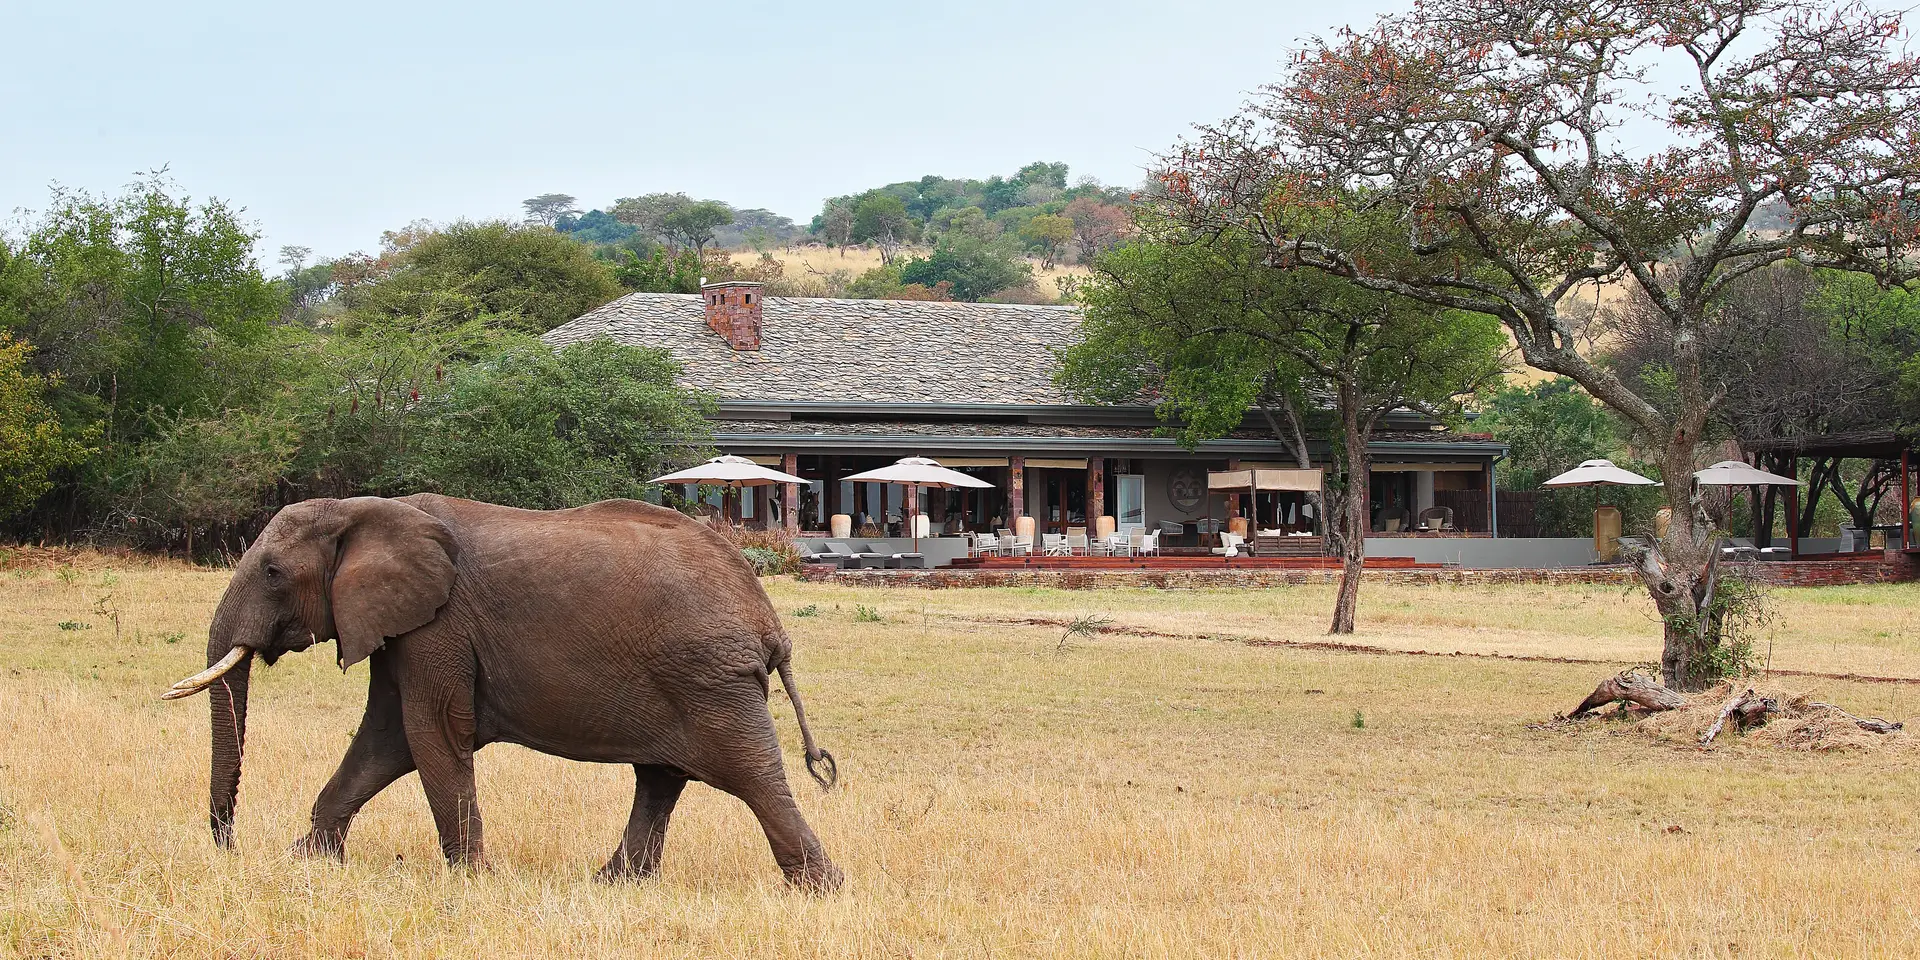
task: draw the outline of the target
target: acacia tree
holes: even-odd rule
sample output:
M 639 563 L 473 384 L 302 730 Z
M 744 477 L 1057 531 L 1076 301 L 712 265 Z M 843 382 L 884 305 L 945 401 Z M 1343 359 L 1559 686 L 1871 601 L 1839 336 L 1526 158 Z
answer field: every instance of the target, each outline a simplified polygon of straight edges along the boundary
M 1497 321 L 1485 316 L 1456 316 L 1404 297 L 1371 291 L 1332 277 L 1272 268 L 1263 262 L 1261 242 L 1232 230 L 1197 234 L 1149 213 L 1144 239 L 1100 257 L 1081 294 L 1087 310 L 1080 341 L 1065 352 L 1061 378 L 1069 388 L 1093 400 L 1112 401 L 1157 395 L 1163 417 L 1180 421 L 1187 442 L 1230 434 L 1256 408 L 1302 468 L 1310 465 L 1305 426 L 1309 403 L 1332 406 L 1335 476 L 1323 521 L 1344 562 L 1330 633 L 1353 632 L 1369 518 L 1370 437 L 1383 417 L 1410 408 L 1438 417 L 1457 413 L 1461 401 L 1498 381 L 1505 345 Z
M 893 264 L 904 244 L 913 239 L 915 224 L 901 200 L 889 194 L 873 193 L 858 201 L 854 208 L 850 235 L 853 240 L 863 242 L 872 241 L 879 249 L 883 265 L 889 266 Z
M 1902 419 L 1901 366 L 1920 346 L 1920 311 L 1913 308 L 1914 297 L 1880 291 L 1864 276 L 1781 265 L 1750 274 L 1729 285 L 1715 309 L 1716 328 L 1702 367 L 1710 391 L 1722 396 L 1713 417 L 1744 448 L 1779 448 L 1780 444 L 1826 435 L 1882 429 Z M 1607 364 L 1658 405 L 1663 405 L 1672 348 L 1663 318 L 1644 295 L 1627 296 L 1609 329 Z M 1898 460 L 1866 460 L 1846 483 L 1840 457 L 1814 456 L 1809 467 L 1800 516 L 1789 520 L 1805 537 L 1825 490 L 1832 489 L 1856 527 L 1871 526 L 1879 503 L 1898 476 Z M 1771 487 L 1753 502 L 1756 543 L 1768 545 L 1779 488 Z M 1793 455 L 1773 451 L 1764 465 L 1781 473 L 1792 469 Z
M 581 212 L 577 207 L 576 197 L 561 193 L 548 193 L 523 200 L 522 205 L 526 215 L 526 222 L 553 228 L 564 218 L 572 216 L 579 216 Z
M 1569 377 L 1628 420 L 1658 455 L 1673 516 L 1668 535 L 1639 554 L 1639 570 L 1666 624 L 1662 671 L 1668 685 L 1696 687 L 1718 635 L 1700 626 L 1711 540 L 1686 483 L 1718 396 L 1707 385 L 1702 362 L 1716 333 L 1713 306 L 1729 283 L 1785 260 L 1870 274 L 1886 283 L 1912 283 L 1920 197 L 1920 61 L 1898 48 L 1899 18 L 1859 3 L 1794 0 L 1428 0 L 1409 13 L 1384 18 L 1368 31 L 1309 41 L 1279 83 L 1264 88 L 1240 115 L 1202 130 L 1170 157 L 1162 182 L 1191 227 L 1233 226 L 1261 239 L 1269 263 L 1338 275 L 1361 287 L 1500 318 L 1531 366 Z M 1644 292 L 1671 347 L 1670 404 L 1663 408 L 1598 363 L 1562 304 L 1582 286 L 1612 283 Z M 1757 210 L 1785 204 L 1790 223 L 1782 229 L 1749 229 Z M 1342 229 L 1355 217 L 1390 229 Z

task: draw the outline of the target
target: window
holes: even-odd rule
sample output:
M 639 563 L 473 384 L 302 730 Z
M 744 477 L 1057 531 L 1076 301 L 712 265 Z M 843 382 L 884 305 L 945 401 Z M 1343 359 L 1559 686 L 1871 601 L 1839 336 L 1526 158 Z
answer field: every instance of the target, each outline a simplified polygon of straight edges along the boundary
M 753 294 L 749 293 L 744 295 L 744 305 L 751 305 L 752 301 Z

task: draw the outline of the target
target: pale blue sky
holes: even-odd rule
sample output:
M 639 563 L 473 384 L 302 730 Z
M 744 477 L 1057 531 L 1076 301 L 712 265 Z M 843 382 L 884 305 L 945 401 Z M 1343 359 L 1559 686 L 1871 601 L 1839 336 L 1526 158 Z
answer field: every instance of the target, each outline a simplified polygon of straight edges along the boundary
M 0 211 L 44 206 L 49 182 L 110 193 L 139 171 L 163 165 L 194 196 L 217 195 L 245 208 L 264 233 L 262 260 L 289 242 L 329 255 L 377 247 L 379 232 L 418 219 L 518 217 L 521 198 L 556 190 L 598 206 L 620 196 L 666 190 L 772 209 L 804 223 L 825 197 L 930 173 L 986 177 L 1037 159 L 1067 161 L 1078 175 L 1126 184 L 1193 123 L 1229 114 L 1256 85 L 1273 79 L 1298 37 L 1367 21 L 1391 3 L 1232 2 L 883 4 L 633 3 L 418 3 L 345 0 L 321 4 L 0 1 Z

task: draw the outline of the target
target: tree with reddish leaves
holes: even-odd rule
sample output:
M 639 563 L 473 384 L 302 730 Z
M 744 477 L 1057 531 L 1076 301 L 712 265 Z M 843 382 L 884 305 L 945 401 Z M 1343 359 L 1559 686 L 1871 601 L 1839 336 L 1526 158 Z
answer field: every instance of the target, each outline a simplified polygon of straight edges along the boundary
M 1501 318 L 1530 366 L 1569 377 L 1628 420 L 1662 465 L 1672 519 L 1667 536 L 1636 551 L 1639 570 L 1666 624 L 1662 674 L 1670 687 L 1700 687 L 1719 637 L 1702 619 L 1714 539 L 1688 483 L 1719 396 L 1702 374 L 1720 325 L 1716 303 L 1739 278 L 1785 260 L 1867 274 L 1886 284 L 1915 284 L 1920 225 L 1920 60 L 1907 51 L 1899 17 L 1858 3 L 1788 0 L 1424 0 L 1412 12 L 1382 18 L 1372 29 L 1307 42 L 1280 82 L 1263 89 L 1239 116 L 1201 130 L 1167 159 L 1160 185 L 1193 227 L 1242 229 L 1262 238 L 1273 263 L 1342 276 L 1363 287 Z M 1601 365 L 1570 303 L 1611 283 L 1645 295 L 1671 348 L 1670 395 L 1659 403 Z M 1785 204 L 1788 226 L 1757 230 L 1756 212 L 1774 213 Z

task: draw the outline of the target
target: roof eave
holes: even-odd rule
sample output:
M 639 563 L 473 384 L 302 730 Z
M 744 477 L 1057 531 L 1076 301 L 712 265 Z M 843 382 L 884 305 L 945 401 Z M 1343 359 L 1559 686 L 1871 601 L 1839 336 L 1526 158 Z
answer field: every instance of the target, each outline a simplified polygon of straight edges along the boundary
M 1205 441 L 1190 449 L 1174 438 L 953 437 L 914 435 L 781 434 L 771 433 L 715 433 L 714 442 L 719 447 L 763 449 L 768 452 L 867 451 L 936 450 L 1049 453 L 1054 452 L 1090 455 L 1139 453 L 1166 456 L 1189 456 L 1209 454 L 1274 456 L 1280 453 L 1280 446 L 1272 440 L 1224 439 Z M 1505 456 L 1506 444 L 1482 441 L 1372 442 L 1367 448 L 1374 454 L 1395 457 L 1418 456 L 1421 460 L 1472 459 Z M 1314 443 L 1309 447 L 1324 448 L 1326 444 Z

